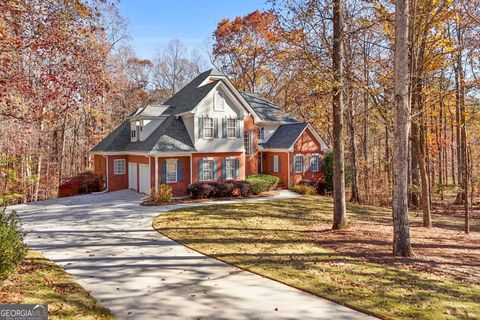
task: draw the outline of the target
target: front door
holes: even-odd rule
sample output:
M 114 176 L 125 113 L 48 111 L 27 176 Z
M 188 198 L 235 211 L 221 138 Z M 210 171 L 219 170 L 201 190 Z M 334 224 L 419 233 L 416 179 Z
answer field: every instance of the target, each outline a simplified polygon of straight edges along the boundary
M 138 182 L 137 175 L 137 163 L 133 163 L 129 162 L 128 165 L 128 188 L 133 190 L 137 191 L 138 187 L 138 185 L 137 180 Z
M 147 164 L 140 164 L 139 167 L 139 192 L 142 193 L 149 194 L 150 192 L 151 187 L 150 166 Z
M 257 161 L 258 159 L 258 173 L 261 174 L 263 170 L 261 169 L 263 169 L 262 166 L 262 155 L 260 152 L 258 155 Z

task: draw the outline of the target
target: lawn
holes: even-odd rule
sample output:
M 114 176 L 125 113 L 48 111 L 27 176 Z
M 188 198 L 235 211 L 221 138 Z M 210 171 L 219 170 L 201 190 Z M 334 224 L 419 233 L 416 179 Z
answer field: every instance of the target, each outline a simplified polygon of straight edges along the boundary
M 350 230 L 330 231 L 333 206 L 330 198 L 317 196 L 305 196 L 298 199 L 195 207 L 173 211 L 159 216 L 154 220 L 154 227 L 163 234 L 199 252 L 325 298 L 383 318 L 394 319 L 480 319 L 480 244 L 478 215 L 472 218 L 472 234 L 467 236 L 460 232 L 463 222 L 460 214 L 435 213 L 432 218 L 441 228 L 426 229 L 421 227 L 421 217 L 419 213 L 412 213 L 412 241 L 417 257 L 410 259 L 395 258 L 390 255 L 392 234 L 390 209 L 356 205 L 348 205 L 351 226 Z
M 69 275 L 61 268 L 35 251 L 29 251 L 28 255 L 21 263 L 18 269 L 4 281 L 0 283 L 0 303 L 5 303 L 48 304 L 49 310 L 49 319 L 115 319 L 108 309 L 104 307 L 99 303 Z

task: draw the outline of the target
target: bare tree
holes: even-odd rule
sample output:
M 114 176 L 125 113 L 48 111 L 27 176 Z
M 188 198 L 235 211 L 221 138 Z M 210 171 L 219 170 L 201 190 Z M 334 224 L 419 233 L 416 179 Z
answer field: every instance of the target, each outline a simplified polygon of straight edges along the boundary
M 394 229 L 393 246 L 393 255 L 412 257 L 413 253 L 410 242 L 408 210 L 408 140 L 410 128 L 410 108 L 408 98 L 409 76 L 408 65 L 408 58 L 409 46 L 407 38 L 409 25 L 408 20 L 408 16 L 409 0 L 396 0 L 395 25 L 394 71 L 396 122 L 395 124 L 396 128 L 395 159 L 396 161 L 393 196 L 393 225 Z
M 183 43 L 177 39 L 172 39 L 154 61 L 152 79 L 154 90 L 159 98 L 167 99 L 178 91 L 197 75 L 204 64 L 202 58 L 198 53 L 194 51 L 191 58 L 187 58 L 187 51 Z
M 333 91 L 333 119 L 334 117 L 333 134 L 334 164 L 334 210 L 333 229 L 342 229 L 347 227 L 347 222 L 345 196 L 344 150 L 343 135 L 343 69 L 342 65 L 343 61 L 343 25 L 342 0 L 334 0 L 333 17 L 333 76 L 334 80 Z

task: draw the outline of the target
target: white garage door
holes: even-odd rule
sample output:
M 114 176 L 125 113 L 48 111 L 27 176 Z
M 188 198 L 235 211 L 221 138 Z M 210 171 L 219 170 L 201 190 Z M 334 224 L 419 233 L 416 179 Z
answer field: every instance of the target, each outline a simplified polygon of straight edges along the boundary
M 137 175 L 137 163 L 133 163 L 129 162 L 128 165 L 128 185 L 129 189 L 137 190 L 137 180 L 138 182 Z
M 151 185 L 150 172 L 150 166 L 147 164 L 140 164 L 139 167 L 139 192 L 142 193 L 149 194 L 150 192 Z

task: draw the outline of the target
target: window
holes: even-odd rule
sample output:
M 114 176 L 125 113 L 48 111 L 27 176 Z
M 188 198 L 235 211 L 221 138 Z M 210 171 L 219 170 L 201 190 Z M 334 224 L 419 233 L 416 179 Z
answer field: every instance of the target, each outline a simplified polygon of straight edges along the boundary
M 235 177 L 235 159 L 226 159 L 226 166 L 225 171 L 226 175 L 226 179 L 234 179 Z
M 213 161 L 209 160 L 203 160 L 203 171 L 202 169 L 203 174 L 202 181 L 214 180 L 213 179 Z
M 244 134 L 244 142 L 245 154 L 248 156 L 252 155 L 251 154 L 251 141 L 249 132 L 245 131 Z
M 213 118 L 205 118 L 203 119 L 204 123 L 204 138 L 206 139 L 210 139 L 214 137 L 214 122 Z
M 273 158 L 273 171 L 275 172 L 279 172 L 279 157 L 278 155 L 274 155 Z
M 114 174 L 125 174 L 125 160 L 123 159 L 115 159 L 114 162 Z
M 312 155 L 312 157 L 310 161 L 310 168 L 311 172 L 318 172 L 319 170 L 319 155 Z
M 173 183 L 177 182 L 177 159 L 168 159 L 166 165 L 166 182 L 169 183 Z
M 260 127 L 259 129 L 258 127 L 258 139 L 260 140 L 264 140 L 264 131 L 265 131 L 264 127 Z
M 227 119 L 227 138 L 236 138 L 237 122 L 237 120 L 235 119 Z
M 136 136 L 136 130 L 134 127 L 131 131 L 131 136 L 132 140 L 135 140 Z
M 219 91 L 216 91 L 214 95 L 214 102 L 213 100 L 214 106 L 214 110 L 217 111 L 224 111 L 225 109 L 225 98 L 223 93 Z
M 294 156 L 294 172 L 297 173 L 303 173 L 303 158 L 300 154 L 299 156 Z

